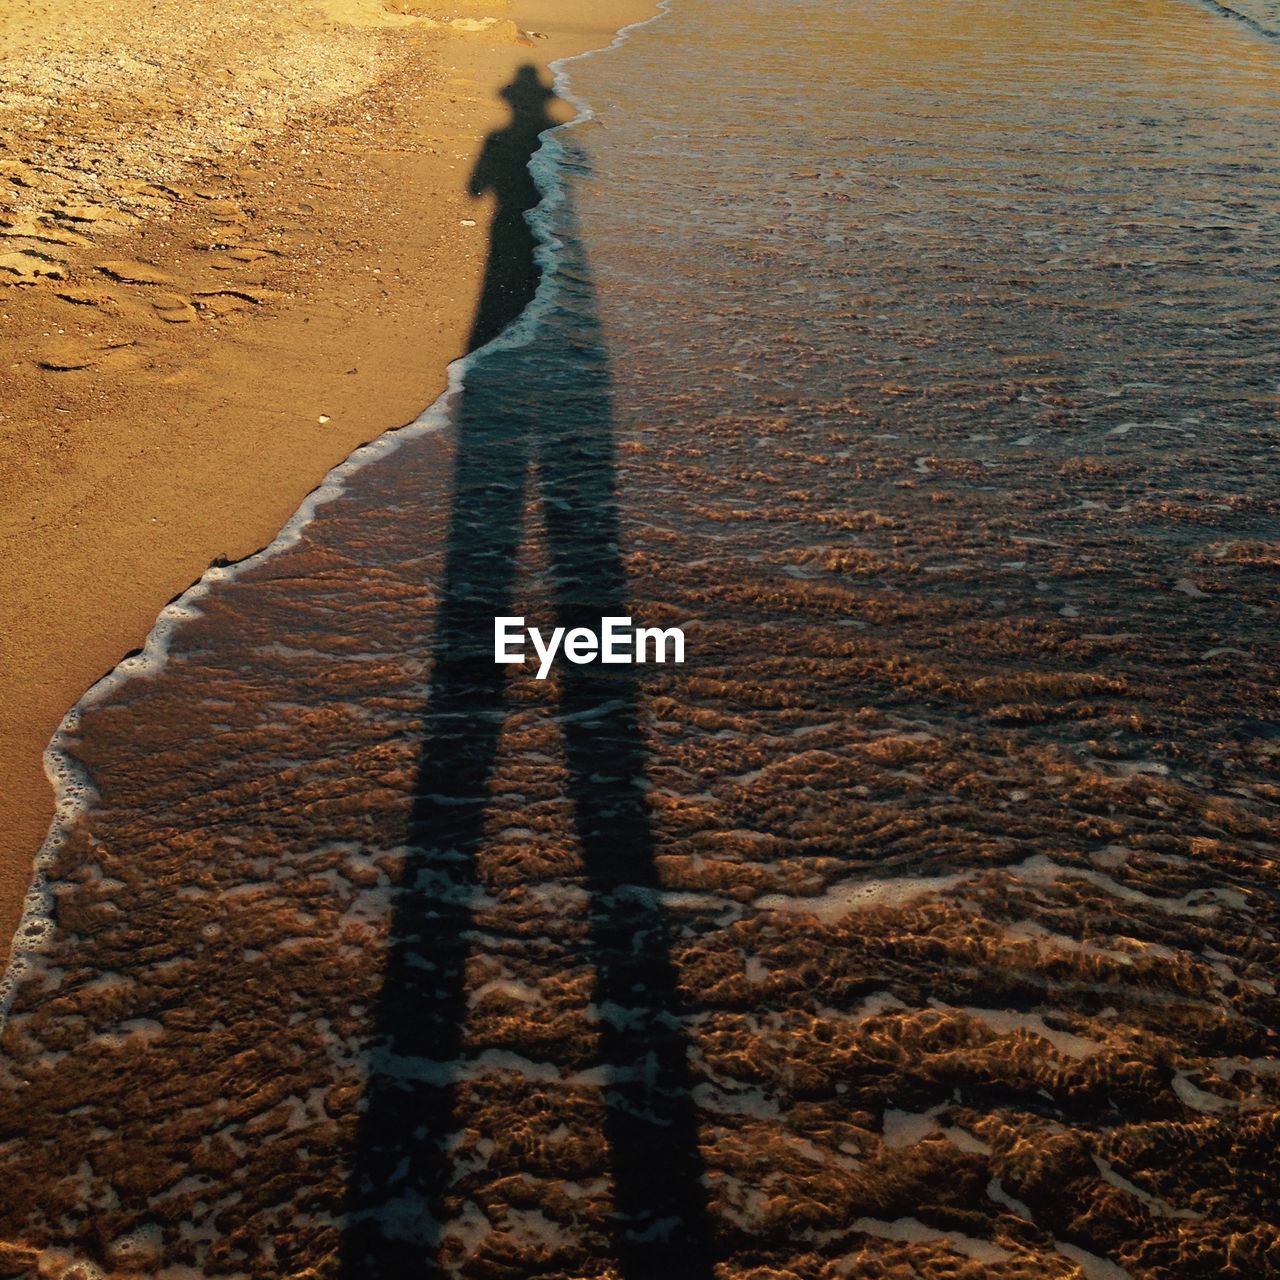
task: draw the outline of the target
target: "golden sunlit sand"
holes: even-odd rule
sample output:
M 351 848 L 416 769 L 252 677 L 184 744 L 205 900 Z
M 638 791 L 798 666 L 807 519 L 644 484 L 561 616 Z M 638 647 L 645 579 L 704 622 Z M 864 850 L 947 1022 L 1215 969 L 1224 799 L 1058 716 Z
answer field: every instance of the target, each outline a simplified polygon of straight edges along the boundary
M 464 191 L 480 140 L 506 113 L 497 91 L 515 68 L 607 44 L 618 27 L 654 12 L 646 0 L 474 1 L 448 9 L 364 0 L 122 3 L 0 0 L 0 579 L 0 932 L 11 933 L 53 805 L 40 757 L 58 721 L 91 683 L 142 642 L 160 607 L 219 557 L 235 560 L 269 541 L 309 490 L 355 446 L 415 417 L 442 388 L 445 365 L 463 351 L 484 263 L 486 209 Z

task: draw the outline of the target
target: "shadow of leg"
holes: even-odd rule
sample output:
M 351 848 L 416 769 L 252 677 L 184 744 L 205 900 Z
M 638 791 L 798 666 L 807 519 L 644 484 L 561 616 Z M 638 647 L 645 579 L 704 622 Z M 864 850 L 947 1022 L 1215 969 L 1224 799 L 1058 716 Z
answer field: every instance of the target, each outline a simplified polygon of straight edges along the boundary
M 561 713 L 576 821 L 590 892 L 590 932 L 603 1062 L 610 1071 L 606 1114 L 614 1184 L 614 1249 L 624 1277 L 635 1280 L 658 1276 L 710 1277 L 711 1267 L 706 1195 L 676 974 L 671 959 L 670 923 L 663 907 L 645 791 L 646 754 L 638 713 L 638 693 L 631 667 L 598 663 L 585 667 L 565 664 Z M 602 617 L 628 615 L 628 590 L 621 554 L 607 355 L 600 341 L 586 266 L 576 245 L 565 243 L 577 295 L 571 339 L 574 376 L 541 429 L 538 450 L 539 493 L 547 531 L 551 575 L 561 626 L 599 629 Z
M 434 664 L 408 834 L 410 852 L 395 897 L 386 974 L 376 1017 L 376 1039 L 358 1133 L 342 1259 L 344 1277 L 418 1277 L 434 1274 L 450 1171 L 442 1143 L 453 1129 L 456 1083 L 464 1048 L 467 961 L 476 875 L 489 783 L 503 719 L 504 670 L 492 657 L 493 616 L 507 612 L 520 536 L 527 464 L 519 433 L 503 420 L 489 426 L 469 421 L 465 402 L 459 413 L 459 440 L 445 582 L 433 648 Z
M 573 681 L 564 702 L 569 763 L 579 832 L 588 871 L 592 954 L 596 970 L 596 1005 L 601 1015 L 601 1055 L 611 1077 L 606 1096 L 607 1133 L 614 1178 L 614 1250 L 624 1277 L 710 1277 L 711 1264 L 705 1188 L 677 980 L 670 953 L 670 927 L 661 899 L 642 780 L 644 759 L 630 680 L 586 677 Z

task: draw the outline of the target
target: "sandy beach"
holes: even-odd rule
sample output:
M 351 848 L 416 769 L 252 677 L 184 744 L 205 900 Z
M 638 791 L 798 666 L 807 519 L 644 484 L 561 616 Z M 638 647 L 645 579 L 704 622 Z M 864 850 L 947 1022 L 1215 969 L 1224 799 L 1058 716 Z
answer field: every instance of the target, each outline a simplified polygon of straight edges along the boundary
M 393 0 L 202 4 L 0 1 L 0 559 L 0 931 L 9 939 L 53 805 L 41 754 L 60 718 L 88 686 L 143 640 L 160 608 L 218 558 L 237 560 L 270 540 L 310 489 L 355 446 L 414 418 L 442 389 L 445 366 L 463 351 L 484 265 L 488 208 L 464 189 L 482 138 L 507 112 L 497 92 L 521 63 L 540 64 L 607 43 L 617 28 L 653 13 L 647 0 L 459 4 L 439 12 Z

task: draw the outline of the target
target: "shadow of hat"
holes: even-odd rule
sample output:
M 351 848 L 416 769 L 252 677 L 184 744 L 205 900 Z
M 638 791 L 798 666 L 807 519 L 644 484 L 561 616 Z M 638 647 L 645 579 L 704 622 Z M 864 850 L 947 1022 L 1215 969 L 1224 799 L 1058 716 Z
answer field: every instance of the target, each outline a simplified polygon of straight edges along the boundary
M 555 92 L 543 84 L 535 67 L 530 64 L 525 64 L 518 69 L 511 83 L 503 87 L 499 92 L 502 97 L 514 106 L 523 107 L 535 106 L 556 97 Z

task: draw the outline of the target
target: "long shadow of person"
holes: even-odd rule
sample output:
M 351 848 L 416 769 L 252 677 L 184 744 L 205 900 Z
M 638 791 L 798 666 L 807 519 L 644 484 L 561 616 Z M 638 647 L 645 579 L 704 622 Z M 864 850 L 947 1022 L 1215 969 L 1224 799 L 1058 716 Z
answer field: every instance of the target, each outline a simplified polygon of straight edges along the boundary
M 371 1066 L 358 1132 L 342 1257 L 344 1277 L 438 1275 L 437 1251 L 446 1227 L 450 1166 L 442 1144 L 456 1126 L 457 1089 L 465 1065 L 466 965 L 487 797 L 504 719 L 505 668 L 493 661 L 494 618 L 511 614 L 530 476 L 535 474 L 558 626 L 599 628 L 601 617 L 628 615 L 615 492 L 609 362 L 600 331 L 590 276 L 565 203 L 554 214 L 558 249 L 553 303 L 539 332 L 553 332 L 554 340 L 499 344 L 473 361 L 455 416 L 456 452 L 443 588 L 434 635 L 425 735 L 412 808 L 409 860 L 397 896 Z M 575 827 L 586 870 L 596 1007 L 613 1011 L 599 1026 L 600 1050 L 610 1081 L 605 1094 L 606 1133 L 613 1176 L 612 1254 L 623 1277 L 710 1277 L 710 1245 L 687 1053 L 643 787 L 645 764 L 634 679 L 627 666 L 564 666 L 558 719 L 565 746 Z M 549 92 L 527 66 L 503 92 L 514 112 L 509 127 L 490 135 L 471 181 L 471 193 L 495 192 L 489 262 L 472 335 L 472 349 L 482 347 L 520 314 L 539 286 L 535 238 L 524 215 L 541 199 L 528 165 L 547 127 Z M 562 164 L 582 163 L 565 147 Z

